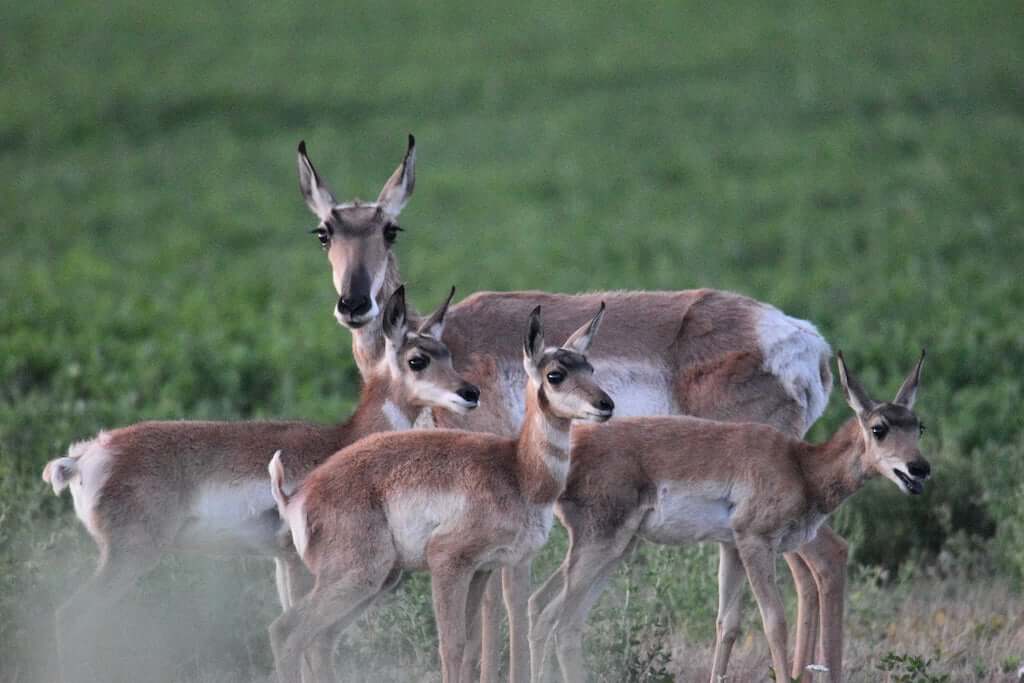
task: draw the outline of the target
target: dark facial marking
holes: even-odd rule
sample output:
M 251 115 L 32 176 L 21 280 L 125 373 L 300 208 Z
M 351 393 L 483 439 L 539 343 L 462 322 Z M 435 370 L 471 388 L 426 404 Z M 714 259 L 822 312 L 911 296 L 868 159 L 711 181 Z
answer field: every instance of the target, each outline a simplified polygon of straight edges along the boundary
M 552 352 L 549 357 L 544 360 L 547 362 L 553 362 L 557 363 L 567 371 L 582 370 L 587 370 L 592 372 L 593 368 L 583 355 L 578 353 L 559 348 Z
M 450 356 L 450 352 L 446 345 L 426 335 L 417 335 L 408 339 L 408 343 L 411 347 L 420 351 L 434 358 L 442 359 Z

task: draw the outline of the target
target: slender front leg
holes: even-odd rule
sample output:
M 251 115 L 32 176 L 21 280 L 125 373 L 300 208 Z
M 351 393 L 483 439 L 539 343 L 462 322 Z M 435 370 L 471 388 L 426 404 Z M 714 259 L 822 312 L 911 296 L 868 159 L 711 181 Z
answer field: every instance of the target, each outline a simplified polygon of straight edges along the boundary
M 798 677 L 812 661 L 818 638 L 819 595 L 818 585 L 813 574 L 805 561 L 796 553 L 786 553 L 784 557 L 793 577 L 797 593 L 797 621 L 795 633 L 795 648 L 792 672 L 794 678 Z
M 560 597 L 563 589 L 563 580 L 567 573 L 570 554 L 567 554 L 561 565 L 529 598 L 529 627 L 531 674 L 531 682 L 539 683 L 544 679 L 546 666 L 549 661 L 548 655 L 552 645 L 551 638 L 558 609 L 547 610 L 547 607 Z
M 470 567 L 448 564 L 432 569 L 432 586 L 434 610 L 439 639 L 439 649 L 442 666 L 442 676 L 444 683 L 459 683 L 466 636 L 466 620 L 468 593 L 474 570 Z
M 810 568 L 816 581 L 820 598 L 820 629 L 819 656 L 830 672 L 830 681 L 837 683 L 842 679 L 844 601 L 847 575 L 848 544 L 829 527 L 821 526 L 815 539 L 801 547 L 798 552 Z
M 480 651 L 480 623 L 482 608 L 482 598 L 493 572 L 489 571 L 479 571 L 473 576 L 467 596 L 466 630 L 467 634 L 466 646 L 463 656 L 460 678 L 464 681 L 473 680 L 476 676 L 476 668 Z
M 759 607 L 772 658 L 776 679 L 784 678 L 789 670 L 787 662 L 787 636 L 784 607 L 780 591 L 776 582 L 775 567 L 775 552 L 768 542 L 756 537 L 748 537 L 739 541 L 738 550 Z
M 725 677 L 733 645 L 739 634 L 742 614 L 742 591 L 744 576 L 743 565 L 737 550 L 733 545 L 720 544 L 719 587 L 719 604 L 716 625 L 716 636 L 711 683 L 719 683 Z
M 504 568 L 502 573 L 504 600 L 509 619 L 510 664 L 509 683 L 525 683 L 529 681 L 530 673 L 530 652 L 528 636 L 528 604 L 531 579 L 531 560 L 527 559 L 519 565 Z
M 501 597 L 501 574 L 494 571 L 487 585 L 482 602 L 482 613 L 480 631 L 480 683 L 498 683 L 500 664 L 500 626 L 502 614 Z

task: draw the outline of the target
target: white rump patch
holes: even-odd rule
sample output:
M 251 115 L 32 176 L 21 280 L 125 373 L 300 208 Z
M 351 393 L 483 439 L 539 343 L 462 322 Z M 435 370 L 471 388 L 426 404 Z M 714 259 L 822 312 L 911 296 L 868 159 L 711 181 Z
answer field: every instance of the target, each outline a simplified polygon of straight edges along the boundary
M 757 327 L 760 346 L 764 360 L 763 368 L 777 377 L 787 392 L 803 408 L 805 420 L 803 430 L 807 430 L 821 416 L 827 405 L 831 384 L 822 384 L 820 365 L 831 357 L 831 348 L 811 322 L 788 316 L 772 306 L 762 305 Z
M 424 490 L 407 490 L 389 495 L 385 503 L 385 512 L 401 562 L 406 568 L 419 568 L 425 565 L 425 556 L 427 544 L 433 536 L 450 533 L 464 520 L 467 504 L 465 494 Z
M 305 555 L 308 545 L 309 538 L 306 513 L 305 510 L 305 498 L 300 494 L 290 501 L 285 520 L 291 530 L 292 540 L 297 553 L 301 558 L 305 559 Z
M 76 514 L 93 538 L 98 539 L 100 534 L 95 512 L 100 491 L 110 475 L 110 464 L 112 455 L 109 445 L 109 433 L 101 432 L 95 439 L 74 444 L 69 448 L 68 457 L 77 461 L 77 476 L 72 477 L 69 484 Z

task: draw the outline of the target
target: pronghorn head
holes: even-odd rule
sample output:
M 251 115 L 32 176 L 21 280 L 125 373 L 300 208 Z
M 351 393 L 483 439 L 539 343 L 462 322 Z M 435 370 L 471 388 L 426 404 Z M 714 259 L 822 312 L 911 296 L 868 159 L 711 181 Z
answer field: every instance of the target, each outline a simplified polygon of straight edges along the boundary
M 598 386 L 593 377 L 594 369 L 585 357 L 603 316 L 605 307 L 603 301 L 601 307 L 593 318 L 572 334 L 561 347 L 545 347 L 539 305 L 532 311 L 524 344 L 524 365 L 530 381 L 530 391 L 537 390 L 540 403 L 558 417 L 566 419 L 580 419 L 601 422 L 607 421 L 612 415 L 614 403 L 607 393 Z
M 402 162 L 384 186 L 375 202 L 369 203 L 358 202 L 339 203 L 315 169 L 307 155 L 304 141 L 298 145 L 298 169 L 300 188 L 307 205 L 320 221 L 314 231 L 330 261 L 334 285 L 339 297 L 335 309 L 335 318 L 343 325 L 351 329 L 358 329 L 377 317 L 380 311 L 378 303 L 392 257 L 391 249 L 399 231 L 398 216 L 412 194 L 415 182 L 415 140 L 410 134 L 407 152 Z
M 921 357 L 892 402 L 877 402 L 871 399 L 863 388 L 849 372 L 841 351 L 836 355 L 841 385 L 847 402 L 856 414 L 865 444 L 865 471 L 874 471 L 891 480 L 905 493 L 916 495 L 923 493 L 925 480 L 929 477 L 931 470 L 930 464 L 923 457 L 919 448 L 919 439 L 925 428 L 913 410 L 925 353 L 922 349 Z
M 391 380 L 406 403 L 414 406 L 444 408 L 464 415 L 479 406 L 479 390 L 456 373 L 449 350 L 441 341 L 445 315 L 454 292 L 454 286 L 446 301 L 417 327 L 411 326 L 407 315 L 404 284 L 394 292 L 385 306 L 382 323 L 385 340 L 385 364 Z

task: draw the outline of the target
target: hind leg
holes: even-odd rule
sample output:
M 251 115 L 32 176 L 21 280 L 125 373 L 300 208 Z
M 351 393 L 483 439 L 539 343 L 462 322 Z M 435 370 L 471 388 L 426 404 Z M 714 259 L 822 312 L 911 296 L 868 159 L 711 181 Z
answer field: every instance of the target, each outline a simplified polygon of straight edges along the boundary
M 138 579 L 152 570 L 159 561 L 160 553 L 153 545 L 130 547 L 106 546 L 102 548 L 99 563 L 92 577 L 81 585 L 72 596 L 56 612 L 57 647 L 62 680 L 66 682 L 103 680 L 105 676 L 99 669 L 101 661 L 112 661 L 113 651 L 102 625 L 108 623 L 111 610 L 133 587 Z
M 381 590 L 388 573 L 387 567 L 380 571 L 361 567 L 348 570 L 334 578 L 319 576 L 314 589 L 272 623 L 270 630 L 270 637 L 279 683 L 300 683 L 303 660 L 307 661 L 321 679 L 329 673 L 321 667 L 324 643 L 328 643 L 328 659 L 337 635 L 366 609 Z M 313 645 L 320 645 L 319 652 L 312 652 Z

